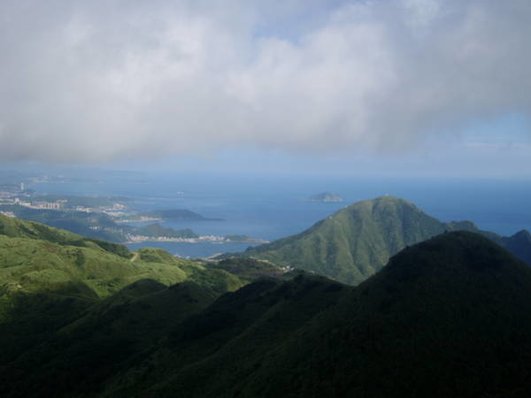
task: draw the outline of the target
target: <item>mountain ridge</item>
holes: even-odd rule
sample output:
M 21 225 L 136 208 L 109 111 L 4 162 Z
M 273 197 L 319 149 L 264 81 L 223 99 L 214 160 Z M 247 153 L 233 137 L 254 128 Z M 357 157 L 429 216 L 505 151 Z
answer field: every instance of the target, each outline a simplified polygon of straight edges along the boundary
M 442 234 L 401 251 L 378 273 L 356 287 L 348 287 L 317 276 L 301 275 L 289 281 L 259 288 L 252 284 L 196 314 L 187 326 L 174 332 L 175 337 L 152 354 L 158 361 L 153 369 L 137 368 L 114 379 L 103 396 L 125 397 L 135 393 L 142 396 L 211 397 L 388 396 L 442 397 L 455 396 L 463 397 L 494 396 L 526 397 L 531 390 L 526 368 L 531 350 L 531 319 L 527 315 L 531 309 L 531 269 L 495 243 L 475 233 L 462 231 Z M 209 347 L 207 351 L 190 351 L 192 346 Z M 130 377 L 138 371 L 142 373 L 135 382 Z M 208 376 L 209 383 L 202 382 Z

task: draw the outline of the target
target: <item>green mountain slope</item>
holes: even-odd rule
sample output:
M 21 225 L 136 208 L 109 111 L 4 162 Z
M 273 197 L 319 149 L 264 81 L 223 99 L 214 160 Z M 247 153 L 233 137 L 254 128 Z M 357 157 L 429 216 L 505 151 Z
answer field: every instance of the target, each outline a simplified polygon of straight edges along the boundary
M 315 272 L 348 284 L 358 284 L 383 267 L 391 256 L 405 247 L 422 241 L 445 231 L 445 225 L 424 213 L 409 202 L 391 197 L 384 197 L 356 203 L 319 222 L 303 233 L 247 250 L 245 255 L 266 259 L 275 263 Z
M 116 223 L 111 216 L 100 212 L 88 212 L 71 209 L 60 210 L 36 209 L 18 205 L 4 205 L 0 207 L 2 210 L 12 212 L 19 218 L 25 220 L 48 225 L 57 228 L 67 230 L 73 233 L 97 239 L 102 239 L 107 241 L 120 242 L 125 240 L 124 234 L 133 229 L 126 225 Z
M 334 311 L 326 314 L 263 360 L 262 372 L 252 375 L 259 383 L 245 383 L 242 396 L 250 396 L 259 391 L 262 396 L 296 396 L 298 391 L 306 391 L 316 396 L 356 396 L 379 397 L 383 396 L 432 397 L 526 397 L 531 391 L 528 369 L 531 350 L 531 270 L 498 246 L 480 236 L 462 232 L 439 236 L 402 252 L 391 260 L 386 268 L 351 293 Z M 281 371 L 272 371 L 275 364 L 284 364 Z
M 117 291 L 136 280 L 150 278 L 168 285 L 185 280 L 187 276 L 186 272 L 181 268 L 177 260 L 173 263 L 145 262 L 140 260 L 134 261 L 118 256 L 99 247 L 85 247 L 62 245 L 36 239 L 18 238 L 11 238 L 0 235 L 0 269 L 1 291 L 6 294 L 46 292 L 52 292 L 67 284 L 74 283 L 83 284 L 98 297 L 104 297 Z
M 124 312 L 124 303 L 136 315 L 115 324 L 141 324 L 143 320 L 137 308 L 157 307 L 159 311 L 164 311 L 163 306 L 150 302 L 132 303 L 133 298 L 150 294 L 157 304 L 157 298 L 163 297 L 169 308 L 181 309 L 180 313 L 173 316 L 174 320 L 190 312 L 184 308 L 197 310 L 225 292 L 238 289 L 247 282 L 222 269 L 210 269 L 203 263 L 179 259 L 160 249 L 142 249 L 132 254 L 123 246 L 84 238 L 77 235 L 40 224 L 0 216 L 0 342 L 0 374 L 12 368 L 8 364 L 21 358 L 24 353 L 34 350 L 41 352 L 40 348 L 54 341 L 59 331 L 72 323 L 80 324 L 80 319 L 94 319 L 94 313 L 100 323 L 106 307 L 113 307 L 113 314 Z M 120 327 L 107 322 L 105 326 L 94 321 L 91 325 L 96 330 L 113 330 L 103 341 L 121 340 L 126 334 Z M 189 292 L 180 304 L 176 302 L 174 293 L 183 289 L 171 290 L 168 286 L 187 281 L 198 288 L 188 287 Z M 90 340 L 80 340 L 96 352 L 105 353 L 104 348 L 94 349 L 98 344 L 91 345 Z M 127 347 L 145 346 L 143 339 L 136 335 L 136 343 Z M 154 334 L 149 326 L 145 337 L 151 342 Z M 161 319 L 156 313 L 152 314 L 160 325 Z M 143 331 L 142 327 L 135 325 L 135 332 Z M 130 355 L 132 348 L 124 351 Z M 193 303 L 187 302 L 189 295 Z
M 411 203 L 401 199 L 386 196 L 353 204 L 319 222 L 309 229 L 299 234 L 249 249 L 242 255 L 271 261 L 279 265 L 293 267 L 317 273 L 351 285 L 357 285 L 379 270 L 386 264 L 390 257 L 406 247 L 420 242 L 447 231 L 464 230 L 481 233 L 517 254 L 520 254 L 508 241 L 493 233 L 481 231 L 471 222 L 458 222 L 444 223 L 428 215 Z M 531 243 L 527 243 L 524 250 L 531 251 Z
M 22 352 L 4 368 L 0 367 L 0 376 L 8 380 L 7 385 L 0 386 L 1 396 L 20 397 L 78 396 L 98 396 L 102 385 L 115 374 L 146 358 L 144 352 L 154 345 L 187 317 L 205 308 L 219 296 L 217 292 L 192 282 L 184 282 L 168 288 L 160 283 L 150 280 L 141 280 L 125 288 L 116 294 L 88 308 L 74 320 L 59 328 L 52 334 L 41 340 L 39 344 Z M 61 380 L 59 387 L 57 380 Z
M 232 274 L 236 275 L 242 280 L 250 282 L 262 278 L 286 279 L 291 279 L 291 267 L 282 267 L 265 260 L 261 260 L 252 258 L 238 257 L 232 257 L 216 261 L 212 261 L 206 265 L 213 270 L 224 270 Z
M 134 255 L 121 245 L 84 238 L 78 235 L 41 224 L 0 216 L 0 294 L 7 295 L 15 294 L 52 292 L 74 283 L 84 287 L 79 294 L 88 296 L 105 297 L 138 280 L 151 279 L 169 285 L 189 279 L 214 284 L 218 282 L 226 285 L 226 289 L 220 286 L 221 291 L 234 290 L 242 285 L 238 278 L 220 269 L 214 273 L 201 263 L 177 258 L 160 249 L 141 249 Z
M 301 276 L 283 284 L 273 282 L 252 284 L 229 296 L 224 296 L 207 309 L 192 317 L 173 332 L 170 339 L 144 365 L 136 366 L 114 379 L 104 396 L 181 397 L 348 397 L 353 396 L 376 397 L 527 397 L 531 392 L 531 379 L 527 376 L 531 351 L 531 269 L 490 240 L 470 232 L 456 232 L 441 235 L 403 251 L 392 259 L 387 267 L 358 287 L 348 288 L 320 278 Z
M 251 376 L 260 364 L 260 358 L 266 355 L 287 337 L 295 333 L 317 314 L 336 304 L 349 287 L 320 277 L 299 275 L 286 284 L 276 280 L 263 280 L 250 284 L 234 293 L 224 295 L 205 310 L 191 317 L 172 331 L 167 342 L 152 355 L 157 358 L 155 366 L 148 369 L 143 364 L 117 377 L 107 389 L 106 396 L 232 396 L 238 392 L 229 385 L 237 384 L 242 375 L 238 370 L 245 369 L 245 377 Z M 138 371 L 140 378 L 133 377 Z

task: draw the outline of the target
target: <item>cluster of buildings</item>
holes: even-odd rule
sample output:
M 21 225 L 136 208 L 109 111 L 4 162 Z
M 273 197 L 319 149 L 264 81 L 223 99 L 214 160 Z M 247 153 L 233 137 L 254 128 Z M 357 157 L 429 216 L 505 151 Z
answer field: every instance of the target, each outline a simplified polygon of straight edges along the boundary
M 13 184 L 4 185 L 0 187 L 0 205 L 16 205 L 35 209 L 58 210 L 63 209 L 67 201 L 68 200 L 46 201 L 31 201 L 31 191 L 27 191 L 23 182 L 19 185 Z
M 19 202 L 21 197 L 26 198 L 24 183 L 21 183 L 20 186 L 13 184 L 4 184 L 0 185 L 0 204 L 7 205 L 13 205 L 18 200 Z
M 28 201 L 20 200 L 19 198 L 15 198 L 13 204 L 34 209 L 58 210 L 62 209 L 67 201 L 65 200 L 59 200 L 50 202 L 48 201 Z

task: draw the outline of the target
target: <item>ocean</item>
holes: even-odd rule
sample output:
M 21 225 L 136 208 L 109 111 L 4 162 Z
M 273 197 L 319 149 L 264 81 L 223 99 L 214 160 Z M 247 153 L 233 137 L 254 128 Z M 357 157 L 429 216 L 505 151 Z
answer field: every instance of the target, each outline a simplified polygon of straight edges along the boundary
M 131 199 L 130 205 L 136 210 L 141 211 L 160 209 L 188 209 L 210 218 L 220 218 L 224 221 L 167 221 L 163 224 L 177 229 L 190 228 L 200 235 L 247 235 L 255 239 L 273 240 L 300 232 L 351 203 L 384 195 L 397 196 L 410 201 L 429 214 L 443 221 L 470 220 L 477 224 L 480 228 L 508 236 L 522 229 L 531 229 L 531 180 L 525 180 L 365 178 L 357 177 L 299 176 L 266 176 L 201 174 L 187 175 L 174 173 L 124 172 L 107 172 L 33 183 L 31 187 L 40 193 L 78 195 L 124 196 Z M 245 250 L 250 244 L 244 243 L 178 243 L 174 242 L 156 243 L 147 242 L 128 245 L 133 249 L 144 246 L 162 247 L 174 254 L 184 257 L 205 257 L 224 252 L 236 252 Z M 308 197 L 323 192 L 334 192 L 344 197 L 344 202 L 324 203 L 308 201 Z

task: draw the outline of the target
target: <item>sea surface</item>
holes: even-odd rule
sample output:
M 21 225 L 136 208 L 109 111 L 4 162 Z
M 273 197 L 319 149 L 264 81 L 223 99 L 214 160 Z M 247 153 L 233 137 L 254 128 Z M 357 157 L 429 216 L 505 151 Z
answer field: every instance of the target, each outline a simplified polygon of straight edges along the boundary
M 273 240 L 301 232 L 315 223 L 351 203 L 384 195 L 401 197 L 414 203 L 429 214 L 443 221 L 471 220 L 481 228 L 505 235 L 511 235 L 522 229 L 531 229 L 531 180 L 416 179 L 310 176 L 265 176 L 200 174 L 196 175 L 138 172 L 108 172 L 77 177 L 69 176 L 59 179 L 35 183 L 29 187 L 40 193 L 80 195 L 124 196 L 130 198 L 130 206 L 139 211 L 162 209 L 188 209 L 210 218 L 220 218 L 224 221 L 167 221 L 163 224 L 177 229 L 190 228 L 200 235 L 218 235 L 241 234 L 258 239 Z M 185 257 L 205 257 L 224 252 L 236 252 L 245 250 L 250 244 L 244 243 L 177 243 L 173 242 L 157 243 L 146 242 L 128 245 L 133 249 L 145 246 L 162 247 L 174 254 Z M 332 192 L 343 196 L 344 203 L 322 203 L 309 201 L 308 197 L 322 192 Z

